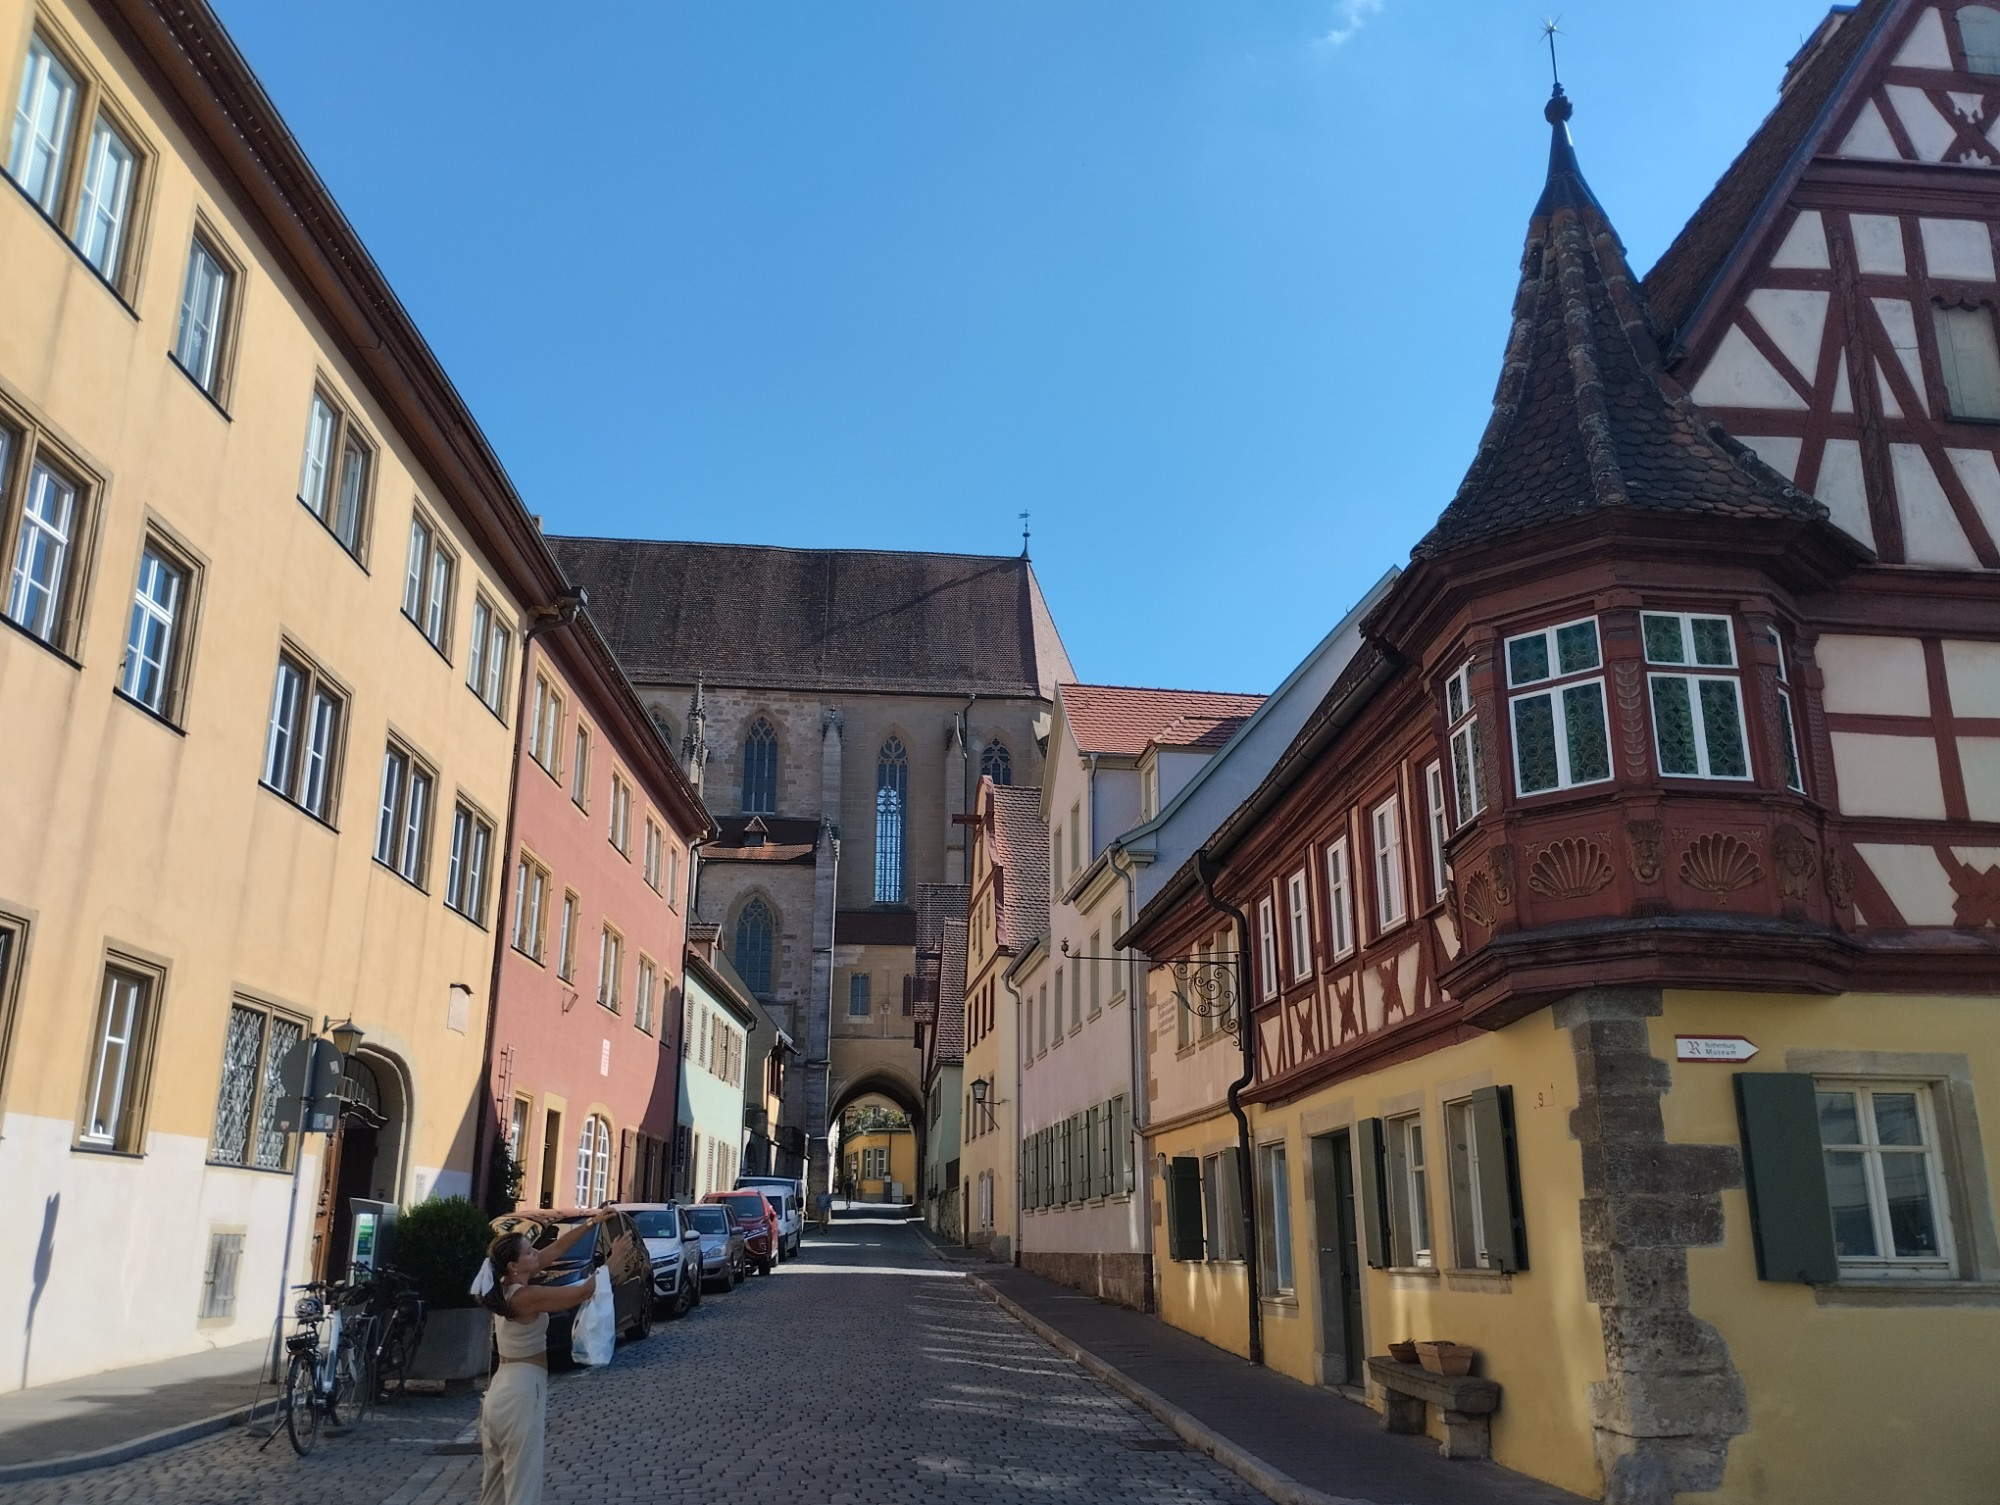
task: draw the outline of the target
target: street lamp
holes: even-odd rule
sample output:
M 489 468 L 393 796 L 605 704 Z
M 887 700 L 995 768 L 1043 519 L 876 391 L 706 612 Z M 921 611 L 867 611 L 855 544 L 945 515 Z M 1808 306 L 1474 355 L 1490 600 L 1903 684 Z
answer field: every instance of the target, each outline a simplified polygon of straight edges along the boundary
M 989 1104 L 989 1096 L 991 1084 L 986 1078 L 975 1079 L 972 1085 L 972 1101 L 978 1112 L 978 1121 L 982 1127 L 993 1127 L 994 1120 Z
M 365 1033 L 351 1021 L 351 1017 L 331 1027 L 328 1031 L 329 1036 L 337 1049 L 343 1057 L 352 1057 Z

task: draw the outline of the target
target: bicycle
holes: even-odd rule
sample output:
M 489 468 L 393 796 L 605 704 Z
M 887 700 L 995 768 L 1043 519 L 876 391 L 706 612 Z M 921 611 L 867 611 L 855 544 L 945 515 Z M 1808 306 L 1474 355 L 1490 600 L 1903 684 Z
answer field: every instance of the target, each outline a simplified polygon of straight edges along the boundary
M 336 1283 L 314 1282 L 292 1288 L 304 1292 L 293 1310 L 300 1327 L 284 1341 L 290 1359 L 278 1403 L 291 1447 L 303 1458 L 315 1448 L 323 1421 L 331 1429 L 358 1420 L 372 1400 L 374 1319 L 363 1312 L 350 1324 L 346 1311 L 365 1295 L 365 1287 L 349 1287 Z M 327 1342 L 321 1342 L 321 1323 L 328 1325 Z
M 381 1337 L 374 1354 L 375 1391 L 378 1401 L 388 1398 L 392 1377 L 396 1395 L 407 1394 L 407 1384 L 424 1331 L 427 1309 L 412 1279 L 386 1266 L 377 1274 L 374 1309 L 381 1321 Z

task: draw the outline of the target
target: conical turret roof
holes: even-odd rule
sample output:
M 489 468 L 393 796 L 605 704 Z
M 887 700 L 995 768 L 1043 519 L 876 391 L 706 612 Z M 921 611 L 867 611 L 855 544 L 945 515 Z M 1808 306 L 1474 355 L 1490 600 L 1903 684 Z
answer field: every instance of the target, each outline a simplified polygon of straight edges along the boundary
M 1489 424 L 1457 495 L 1413 553 L 1419 558 L 1437 556 L 1590 515 L 1621 509 L 1767 520 L 1824 521 L 1827 510 L 1730 438 L 1666 376 L 1651 320 L 1615 232 L 1581 174 L 1568 133 L 1571 104 L 1558 84 L 1545 112 L 1553 133 L 1546 185 L 1530 221 L 1511 333 Z

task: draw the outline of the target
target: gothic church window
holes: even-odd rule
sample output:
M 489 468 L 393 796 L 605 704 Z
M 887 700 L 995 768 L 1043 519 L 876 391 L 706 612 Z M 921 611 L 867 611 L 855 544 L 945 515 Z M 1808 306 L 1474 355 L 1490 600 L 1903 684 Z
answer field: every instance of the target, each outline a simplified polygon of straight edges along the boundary
M 2000 420 L 2000 354 L 1991 310 L 1985 307 L 1969 308 L 1939 306 L 1933 308 L 1941 371 L 1946 387 L 1950 414 L 1958 419 Z
M 1968 71 L 1983 74 L 2000 74 L 2000 11 L 1984 5 L 1967 5 L 1958 9 L 1956 15 L 1961 35 Z
M 905 841 L 908 763 L 906 750 L 898 738 L 891 737 L 884 744 L 878 757 L 874 901 L 878 903 L 901 903 L 904 895 Z
M 743 756 L 742 814 L 776 814 L 777 746 L 775 732 L 768 720 L 759 717 L 745 737 Z
M 1011 755 L 1006 745 L 995 739 L 986 745 L 981 758 L 981 773 L 997 785 L 1006 786 L 1011 785 L 1012 779 Z
M 760 899 L 753 898 L 741 912 L 736 926 L 733 965 L 753 994 L 760 998 L 768 998 L 772 991 L 774 921 L 769 907 Z

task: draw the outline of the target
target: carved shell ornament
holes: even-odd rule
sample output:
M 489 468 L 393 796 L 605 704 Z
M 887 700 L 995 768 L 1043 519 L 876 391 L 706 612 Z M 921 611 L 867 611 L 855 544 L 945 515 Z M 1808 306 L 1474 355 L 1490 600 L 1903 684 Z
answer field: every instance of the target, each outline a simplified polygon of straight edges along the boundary
M 1465 886 L 1461 899 L 1465 915 L 1490 932 L 1498 915 L 1499 907 L 1490 878 L 1486 872 L 1475 872 Z
M 1629 821 L 1625 827 L 1631 869 L 1638 882 L 1651 884 L 1659 879 L 1664 857 L 1664 823 L 1656 818 Z
M 1719 900 L 1756 883 L 1764 876 L 1756 852 L 1738 837 L 1721 833 L 1710 833 L 1699 837 L 1684 851 L 1679 867 L 1679 876 L 1688 886 L 1714 894 Z
M 1610 884 L 1613 875 L 1610 860 L 1596 843 L 1582 838 L 1566 838 L 1555 842 L 1538 852 L 1529 867 L 1528 886 L 1536 893 L 1551 899 L 1578 899 L 1597 892 Z

